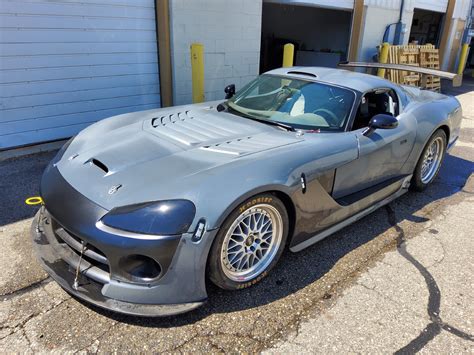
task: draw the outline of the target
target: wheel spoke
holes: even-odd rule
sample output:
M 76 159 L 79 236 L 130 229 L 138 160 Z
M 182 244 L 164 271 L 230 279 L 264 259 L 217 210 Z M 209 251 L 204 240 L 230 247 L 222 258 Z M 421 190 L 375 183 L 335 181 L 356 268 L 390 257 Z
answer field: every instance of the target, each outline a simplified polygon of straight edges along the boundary
M 234 266 L 241 260 L 244 255 L 244 254 L 245 253 L 241 252 L 235 255 L 234 256 L 230 261 L 229 259 L 229 263 L 230 263 L 232 267 L 236 267 Z
M 240 244 L 236 244 L 227 248 L 228 252 L 228 253 L 235 252 L 242 249 L 242 245 Z

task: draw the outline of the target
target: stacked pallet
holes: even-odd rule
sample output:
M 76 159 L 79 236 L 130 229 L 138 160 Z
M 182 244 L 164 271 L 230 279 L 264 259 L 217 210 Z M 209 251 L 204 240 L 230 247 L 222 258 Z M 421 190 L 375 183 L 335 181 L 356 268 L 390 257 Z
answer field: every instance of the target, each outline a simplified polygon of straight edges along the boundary
M 390 46 L 387 63 L 394 64 L 403 64 L 424 67 L 434 69 L 439 69 L 439 50 L 430 44 L 424 45 L 413 45 L 404 45 Z M 432 76 L 423 76 L 414 72 L 391 70 L 386 70 L 385 78 L 399 84 L 419 86 L 425 89 L 436 91 L 440 91 L 440 78 Z

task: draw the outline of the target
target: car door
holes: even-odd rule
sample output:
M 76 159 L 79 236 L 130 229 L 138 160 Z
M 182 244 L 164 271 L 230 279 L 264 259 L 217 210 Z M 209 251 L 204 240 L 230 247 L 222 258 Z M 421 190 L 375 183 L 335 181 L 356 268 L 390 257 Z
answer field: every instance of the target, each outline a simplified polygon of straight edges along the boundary
M 359 150 L 359 158 L 337 169 L 334 183 L 333 194 L 333 198 L 338 199 L 359 192 L 397 177 L 401 176 L 401 170 L 409 155 L 413 147 L 416 135 L 416 120 L 410 112 L 403 112 L 404 107 L 398 106 L 400 102 L 394 90 L 390 89 L 398 107 L 397 112 L 393 112 L 398 120 L 398 126 L 393 129 L 377 129 L 369 134 L 364 134 L 367 127 L 356 128 L 353 132 L 358 140 Z M 377 114 L 376 109 L 371 113 Z M 360 104 L 362 105 L 363 97 Z

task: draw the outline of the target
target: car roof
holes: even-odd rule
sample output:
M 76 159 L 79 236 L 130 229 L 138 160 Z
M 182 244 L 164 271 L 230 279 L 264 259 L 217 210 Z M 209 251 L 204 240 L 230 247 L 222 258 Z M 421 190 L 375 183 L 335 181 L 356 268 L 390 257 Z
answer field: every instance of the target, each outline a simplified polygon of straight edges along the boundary
M 341 69 L 322 67 L 317 67 L 295 66 L 297 67 L 280 68 L 266 72 L 265 74 L 270 74 L 286 76 L 309 80 L 314 80 L 350 88 L 363 93 L 378 88 L 396 88 L 396 85 L 387 80 L 374 75 L 372 75 Z

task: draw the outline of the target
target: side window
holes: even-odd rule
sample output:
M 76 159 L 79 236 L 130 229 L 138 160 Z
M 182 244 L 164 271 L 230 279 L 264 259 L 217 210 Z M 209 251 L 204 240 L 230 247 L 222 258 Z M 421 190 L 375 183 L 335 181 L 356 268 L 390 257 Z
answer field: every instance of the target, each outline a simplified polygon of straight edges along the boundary
M 399 104 L 397 94 L 391 89 L 380 89 L 366 93 L 362 97 L 352 126 L 352 130 L 356 130 L 367 127 L 372 117 L 378 114 L 386 114 L 394 116 L 398 116 L 399 112 Z

